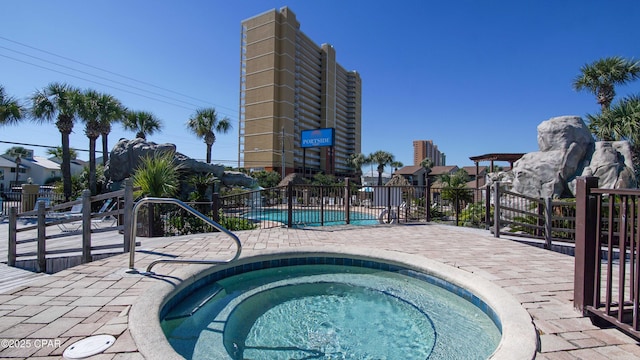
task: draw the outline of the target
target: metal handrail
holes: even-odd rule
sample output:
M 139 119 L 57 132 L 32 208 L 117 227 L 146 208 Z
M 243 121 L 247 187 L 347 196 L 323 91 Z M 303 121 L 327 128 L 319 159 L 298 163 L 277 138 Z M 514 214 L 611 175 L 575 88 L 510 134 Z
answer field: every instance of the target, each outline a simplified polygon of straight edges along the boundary
M 168 198 L 146 197 L 139 200 L 133 207 L 133 217 L 131 227 L 131 234 L 130 255 L 129 266 L 130 272 L 139 272 L 134 268 L 135 256 L 135 250 L 138 209 L 145 204 L 164 204 L 173 203 L 203 220 L 216 229 L 222 232 L 234 240 L 236 247 L 236 252 L 234 256 L 227 260 L 200 260 L 178 259 L 159 259 L 152 262 L 148 265 L 146 272 L 151 274 L 151 270 L 156 264 L 166 262 L 180 263 L 197 264 L 223 264 L 233 262 L 239 258 L 242 250 L 242 245 L 238 237 L 224 227 L 185 203 L 175 198 Z

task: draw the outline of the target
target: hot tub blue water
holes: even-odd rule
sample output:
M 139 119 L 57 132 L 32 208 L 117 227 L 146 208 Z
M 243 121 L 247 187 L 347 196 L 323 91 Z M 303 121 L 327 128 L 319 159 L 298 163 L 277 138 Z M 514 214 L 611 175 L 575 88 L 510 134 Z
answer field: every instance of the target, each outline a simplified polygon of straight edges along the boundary
M 189 359 L 485 359 L 493 353 L 501 339 L 500 323 L 493 311 L 471 293 L 435 277 L 379 262 L 338 258 L 295 258 L 247 264 L 212 274 L 171 299 L 161 312 L 162 327 L 169 342 L 179 354 Z
M 345 212 L 338 210 L 324 210 L 321 222 L 321 210 L 294 209 L 292 213 L 292 223 L 294 228 L 310 226 L 329 226 L 342 225 L 346 224 Z M 287 224 L 288 210 L 284 209 L 268 209 L 260 208 L 246 213 L 244 217 L 251 220 L 258 220 L 275 221 Z M 380 223 L 376 220 L 371 218 L 371 214 L 366 214 L 354 211 L 350 211 L 350 225 L 372 225 Z

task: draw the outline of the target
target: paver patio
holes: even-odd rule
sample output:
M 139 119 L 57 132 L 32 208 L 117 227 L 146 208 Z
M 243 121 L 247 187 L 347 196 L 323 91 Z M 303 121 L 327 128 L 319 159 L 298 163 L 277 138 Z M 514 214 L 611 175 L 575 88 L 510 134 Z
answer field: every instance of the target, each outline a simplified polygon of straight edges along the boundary
M 243 244 L 243 257 L 257 254 L 266 249 L 284 249 L 303 246 L 325 247 L 332 250 L 344 245 L 368 249 L 377 249 L 419 255 L 478 275 L 500 286 L 513 295 L 530 314 L 539 333 L 540 343 L 536 359 L 640 359 L 640 347 L 636 340 L 615 329 L 600 329 L 573 309 L 573 257 L 537 248 L 508 239 L 492 237 L 489 231 L 432 224 L 365 227 L 332 227 L 303 230 L 281 228 L 236 232 Z M 0 350 L 0 358 L 59 359 L 64 349 L 73 343 L 90 335 L 111 334 L 117 338 L 115 344 L 94 359 L 143 359 L 128 329 L 128 316 L 131 306 L 146 289 L 163 280 L 127 273 L 129 255 L 123 254 L 69 269 L 31 282 L 0 294 L 0 337 L 3 341 Z M 136 268 L 143 269 L 161 253 L 203 259 L 225 258 L 232 254 L 233 244 L 219 233 L 147 240 L 136 254 Z M 160 274 L 169 274 L 185 264 L 160 264 L 153 269 Z

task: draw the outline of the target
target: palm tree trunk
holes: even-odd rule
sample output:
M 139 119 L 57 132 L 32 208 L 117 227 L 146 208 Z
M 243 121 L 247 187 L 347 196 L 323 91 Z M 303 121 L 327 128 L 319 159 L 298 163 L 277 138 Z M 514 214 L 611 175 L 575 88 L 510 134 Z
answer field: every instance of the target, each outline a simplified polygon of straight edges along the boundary
M 103 133 L 102 136 L 102 152 L 103 158 L 102 162 L 103 166 L 106 166 L 108 159 L 109 155 L 108 144 L 108 135 L 107 133 Z
M 206 163 L 209 164 L 211 163 L 211 156 L 212 144 L 206 144 L 207 146 Z
M 70 160 L 69 137 L 69 133 L 63 132 L 61 134 L 62 150 L 63 154 L 62 159 L 61 169 L 63 181 L 63 186 L 64 196 L 66 201 L 70 201 L 72 193 L 71 175 L 70 166 Z
M 96 195 L 97 191 L 96 172 L 96 158 L 95 151 L 96 139 L 98 139 L 94 137 L 90 137 L 89 140 L 89 188 L 91 192 L 91 195 Z
M 18 186 L 19 176 L 19 172 L 21 161 L 21 157 L 19 156 L 17 156 L 15 160 L 16 166 L 15 181 L 15 185 L 13 186 Z

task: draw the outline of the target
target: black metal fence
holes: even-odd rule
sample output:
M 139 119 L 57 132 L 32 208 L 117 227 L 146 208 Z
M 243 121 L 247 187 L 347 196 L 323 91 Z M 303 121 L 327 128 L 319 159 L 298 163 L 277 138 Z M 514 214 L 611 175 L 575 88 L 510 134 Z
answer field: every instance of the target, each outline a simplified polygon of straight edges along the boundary
M 37 193 L 24 193 L 20 191 L 12 191 L 0 193 L 0 218 L 8 216 L 10 207 L 16 207 L 18 212 L 20 213 L 34 210 L 38 201 L 43 200 L 47 206 L 52 206 L 61 203 L 65 201 L 63 194 L 56 193 L 48 188 L 43 188 Z
M 215 195 L 212 202 L 188 203 L 231 230 L 279 227 L 299 228 L 316 226 L 353 225 L 367 225 L 397 223 L 435 222 L 452 225 L 492 229 L 495 236 L 508 235 L 540 239 L 545 240 L 545 246 L 550 248 L 552 241 L 575 242 L 575 200 L 536 199 L 501 189 L 500 183 L 495 183 L 491 190 L 432 186 L 363 186 L 348 181 L 341 185 L 297 185 L 255 190 L 238 190 L 224 196 Z M 145 225 L 139 236 L 159 236 L 191 234 L 210 231 L 209 226 L 200 220 L 171 205 L 155 205 L 154 220 Z M 0 216 L 8 214 L 8 208 L 15 206 L 22 212 L 32 210 L 36 201 L 44 199 L 50 206 L 62 202 L 62 195 L 47 191 L 32 195 L 27 195 L 20 192 L 4 193 Z

